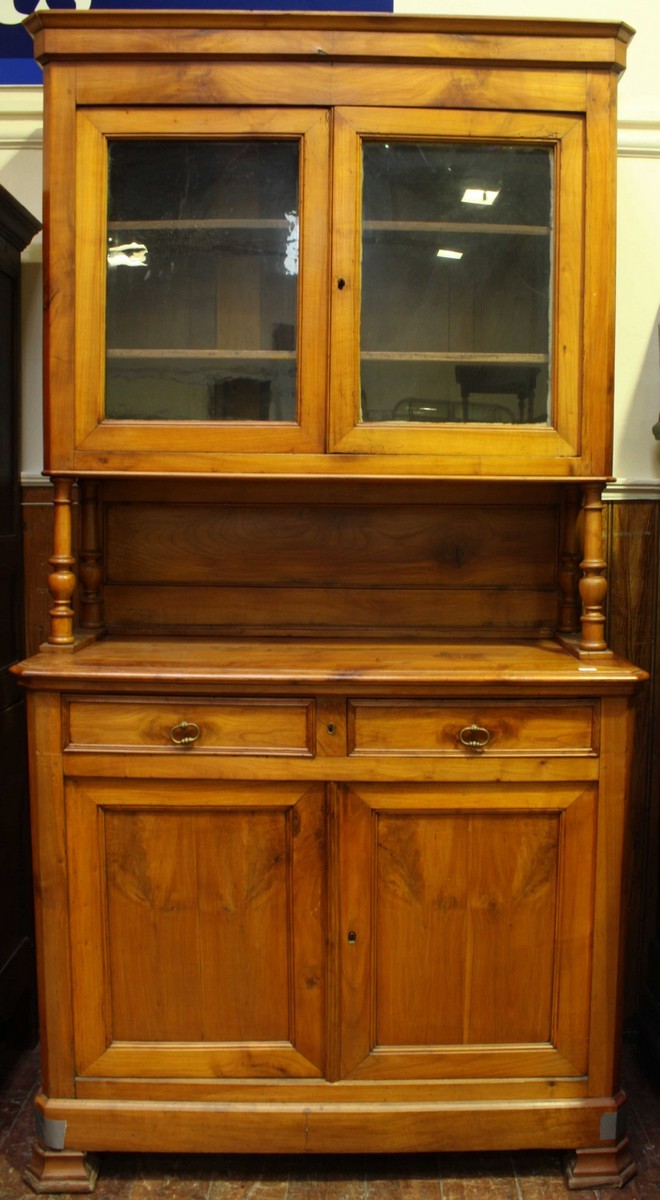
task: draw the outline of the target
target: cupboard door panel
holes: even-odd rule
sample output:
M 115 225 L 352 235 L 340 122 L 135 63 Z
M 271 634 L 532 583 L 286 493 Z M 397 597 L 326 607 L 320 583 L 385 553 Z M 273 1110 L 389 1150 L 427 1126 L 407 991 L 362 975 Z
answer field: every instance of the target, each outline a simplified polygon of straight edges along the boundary
M 571 1075 L 585 1072 L 589 1001 L 588 947 L 592 928 L 595 791 L 568 785 L 551 785 L 545 794 L 531 786 L 470 785 L 462 789 L 394 786 L 386 790 L 366 785 L 343 793 L 341 800 L 341 1000 L 343 1011 L 342 1071 L 359 1078 L 471 1075 Z
M 579 363 L 584 228 L 579 199 L 582 192 L 584 124 L 574 117 L 488 112 L 340 108 L 335 115 L 333 279 L 331 363 L 330 450 L 346 453 L 435 455 L 450 474 L 453 456 L 483 464 L 476 474 L 497 458 L 542 462 L 566 459 L 565 473 L 582 460 Z
M 323 450 L 326 373 L 325 314 L 326 310 L 329 114 L 312 109 L 147 110 L 88 109 L 78 114 L 76 274 L 75 453 L 153 454 L 176 451 L 185 470 L 185 455 L 243 451 L 310 452 Z
M 76 1049 L 79 1072 L 98 1075 L 319 1075 L 322 1068 L 324 899 L 323 866 L 324 798 L 321 787 L 303 792 L 292 786 L 191 785 L 174 783 L 165 788 L 147 782 L 136 792 L 119 784 L 73 781 L 68 785 L 69 847 L 73 868 L 70 898 L 72 925 L 88 950 L 75 964 Z

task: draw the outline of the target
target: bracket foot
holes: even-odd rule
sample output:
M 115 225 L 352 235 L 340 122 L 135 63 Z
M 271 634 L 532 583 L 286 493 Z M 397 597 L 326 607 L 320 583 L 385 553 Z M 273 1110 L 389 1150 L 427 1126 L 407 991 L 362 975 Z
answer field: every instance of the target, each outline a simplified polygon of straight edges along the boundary
M 637 1168 L 630 1151 L 629 1141 L 626 1136 L 616 1146 L 579 1149 L 568 1160 L 565 1172 L 567 1187 L 571 1190 L 602 1187 L 621 1188 L 637 1174 Z
M 32 1159 L 23 1176 L 24 1180 L 36 1194 L 88 1194 L 94 1191 L 98 1176 L 98 1168 L 95 1162 L 82 1151 L 70 1150 L 51 1150 L 38 1141 L 33 1144 Z

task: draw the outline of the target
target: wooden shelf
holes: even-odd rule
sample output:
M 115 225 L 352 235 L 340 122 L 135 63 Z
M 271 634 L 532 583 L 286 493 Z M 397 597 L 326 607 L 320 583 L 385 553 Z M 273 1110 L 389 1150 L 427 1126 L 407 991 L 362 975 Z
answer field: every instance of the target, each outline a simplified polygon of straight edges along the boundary
M 391 221 L 379 221 L 365 220 L 362 225 L 363 231 L 376 232 L 457 233 L 469 233 L 532 236 L 547 236 L 551 231 L 548 225 L 532 225 L 462 222 L 443 221 L 437 222 Z
M 485 364 L 544 364 L 549 362 L 549 355 L 545 354 L 502 353 L 498 352 L 488 353 L 475 352 L 437 351 L 362 351 L 360 356 L 362 361 L 423 361 L 456 364 L 464 363 Z
M 140 349 L 108 348 L 106 352 L 107 359 L 144 361 L 155 360 L 178 360 L 229 361 L 244 360 L 253 361 L 269 361 L 274 360 L 295 361 L 297 352 L 288 350 L 198 349 L 181 349 L 161 348 Z
M 201 231 L 214 230 L 285 230 L 289 228 L 289 222 L 283 218 L 214 218 L 210 219 L 188 218 L 159 220 L 137 218 L 133 220 L 122 220 L 108 221 L 107 230 L 153 230 L 157 231 L 176 230 L 197 230 Z
M 531 225 L 441 221 L 434 222 L 366 220 L 362 224 L 363 231 L 377 233 L 381 232 L 444 233 L 468 233 L 530 236 L 546 236 L 552 231 L 548 225 Z M 108 231 L 137 229 L 147 231 L 192 230 L 206 231 L 213 230 L 286 230 L 290 225 L 284 218 L 187 218 L 162 220 L 137 218 L 133 220 L 117 220 L 108 222 Z

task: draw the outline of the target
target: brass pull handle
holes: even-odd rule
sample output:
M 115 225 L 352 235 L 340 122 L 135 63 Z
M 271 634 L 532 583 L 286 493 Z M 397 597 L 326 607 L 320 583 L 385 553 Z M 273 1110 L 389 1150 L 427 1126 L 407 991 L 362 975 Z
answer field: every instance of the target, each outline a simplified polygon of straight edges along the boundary
M 199 739 L 201 732 L 200 728 L 196 723 L 184 721 L 170 729 L 170 738 L 174 745 L 186 748 L 191 746 Z
M 491 735 L 488 730 L 475 724 L 465 727 L 460 731 L 459 736 L 460 742 L 465 746 L 471 749 L 478 750 L 483 750 L 489 743 L 491 739 Z

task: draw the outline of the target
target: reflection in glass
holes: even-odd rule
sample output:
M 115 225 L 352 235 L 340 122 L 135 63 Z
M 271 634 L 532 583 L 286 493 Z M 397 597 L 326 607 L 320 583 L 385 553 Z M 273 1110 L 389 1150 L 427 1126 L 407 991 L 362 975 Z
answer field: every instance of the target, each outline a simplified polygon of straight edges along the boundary
M 550 364 L 553 233 L 552 151 L 538 146 L 395 141 L 363 143 L 363 241 L 361 309 L 361 373 L 363 421 L 450 422 L 548 424 L 550 420 Z
M 108 255 L 106 301 L 106 418 L 132 420 L 296 421 L 296 329 L 298 266 L 298 143 L 294 141 L 117 141 L 109 143 Z

